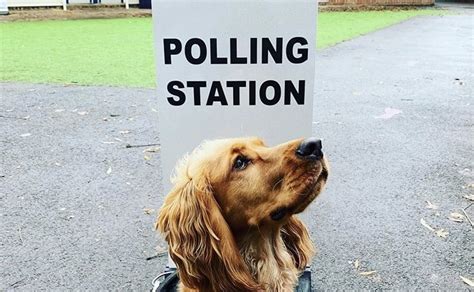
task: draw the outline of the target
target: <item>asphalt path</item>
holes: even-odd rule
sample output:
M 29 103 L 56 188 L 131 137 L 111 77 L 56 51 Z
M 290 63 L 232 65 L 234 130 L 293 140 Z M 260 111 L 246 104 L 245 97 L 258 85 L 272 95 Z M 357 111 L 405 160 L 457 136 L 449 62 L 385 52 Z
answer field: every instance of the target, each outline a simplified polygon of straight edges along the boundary
M 465 217 L 460 223 L 449 219 L 451 212 L 461 213 L 472 201 L 464 197 L 474 193 L 473 68 L 474 32 L 472 9 L 460 9 L 453 15 L 416 18 L 318 52 L 317 65 L 314 135 L 323 139 L 323 146 L 332 168 L 327 190 L 302 216 L 319 251 L 312 264 L 314 290 L 415 289 L 468 290 L 460 276 L 473 279 L 474 231 Z M 159 149 L 152 145 L 158 143 L 156 98 L 152 89 L 2 83 L 1 87 L 0 110 L 0 290 L 94 290 L 147 291 L 153 277 L 165 266 L 165 243 L 153 230 L 154 217 L 163 199 L 160 182 Z M 474 206 L 466 211 L 474 219 Z

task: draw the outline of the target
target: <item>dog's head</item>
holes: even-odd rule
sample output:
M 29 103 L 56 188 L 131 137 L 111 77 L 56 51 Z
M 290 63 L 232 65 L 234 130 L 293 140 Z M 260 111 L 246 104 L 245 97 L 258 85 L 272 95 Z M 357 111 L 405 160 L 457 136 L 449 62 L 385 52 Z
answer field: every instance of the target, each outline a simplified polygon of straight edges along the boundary
M 292 215 L 303 211 L 316 197 L 324 187 L 328 174 L 328 166 L 321 149 L 321 141 L 314 138 L 294 140 L 274 147 L 267 147 L 261 140 L 254 138 L 240 138 L 210 141 L 203 144 L 181 161 L 176 170 L 173 189 L 167 197 L 158 219 L 158 227 L 163 232 L 170 246 L 170 254 L 180 270 L 180 278 L 187 287 L 211 290 L 241 291 L 258 289 L 258 285 L 253 280 L 239 255 L 234 237 L 252 227 L 276 229 L 289 224 L 297 224 Z M 287 226 L 287 231 L 306 232 L 301 226 Z M 285 243 L 291 249 L 295 249 L 294 254 L 298 254 L 298 244 Z M 295 235 L 294 240 L 308 235 Z
M 250 226 L 256 226 L 277 225 L 282 223 L 293 214 L 303 211 L 310 202 L 319 194 L 325 183 L 328 175 L 327 166 L 321 148 L 321 141 L 313 138 L 293 141 L 270 148 L 266 146 L 261 140 L 254 138 L 218 140 L 205 143 L 197 152 L 188 159 L 187 174 L 193 179 L 198 177 L 206 178 L 226 220 L 233 231 L 246 229 Z

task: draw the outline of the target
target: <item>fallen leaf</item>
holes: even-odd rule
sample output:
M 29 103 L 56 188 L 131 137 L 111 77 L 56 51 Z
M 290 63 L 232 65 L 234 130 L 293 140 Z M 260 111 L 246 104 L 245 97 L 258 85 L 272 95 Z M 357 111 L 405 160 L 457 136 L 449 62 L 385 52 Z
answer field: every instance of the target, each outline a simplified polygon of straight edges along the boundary
M 463 280 L 464 284 L 465 283 L 471 287 L 474 287 L 474 281 L 462 276 L 459 277 Z
M 162 254 L 167 253 L 168 249 L 166 246 L 161 246 L 159 245 L 155 248 L 158 254 Z
M 112 170 L 111 166 L 108 167 L 110 168 L 108 168 L 106 173 L 109 175 L 111 174 Z
M 145 214 L 149 215 L 153 213 L 155 210 L 150 208 L 144 208 L 143 210 Z
M 438 209 L 438 206 L 434 204 L 429 201 L 426 201 L 427 205 L 426 208 L 435 210 Z
M 144 155 L 144 159 L 148 161 L 149 160 L 151 160 L 151 156 L 146 154 Z
M 456 212 L 452 212 L 448 218 L 448 219 L 452 221 L 461 223 L 463 222 L 465 217 L 461 214 Z
M 471 201 L 474 201 L 474 194 L 469 194 L 471 195 L 466 195 L 463 197 Z
M 25 133 L 20 135 L 22 137 L 27 137 L 31 136 L 31 133 Z
M 354 263 L 354 266 L 356 270 L 358 270 L 360 265 L 360 263 L 359 259 L 356 259 Z
M 147 148 L 143 151 L 144 153 L 149 152 L 153 152 L 151 153 L 159 152 L 160 148 L 160 146 L 157 146 L 153 147 Z
M 398 109 L 392 108 L 385 108 L 384 113 L 384 114 L 377 116 L 374 118 L 381 119 L 389 119 L 401 113 L 402 113 L 402 111 Z
M 420 223 L 425 227 L 430 230 L 430 231 L 435 232 L 435 228 L 434 230 L 430 225 L 429 226 L 423 218 L 421 220 L 420 218 Z
M 363 276 L 370 276 L 375 274 L 376 273 L 378 272 L 374 270 L 372 271 L 360 272 L 359 274 Z
M 443 229 L 440 229 L 435 232 L 437 236 L 443 238 L 447 238 L 447 236 L 449 233 L 449 232 Z

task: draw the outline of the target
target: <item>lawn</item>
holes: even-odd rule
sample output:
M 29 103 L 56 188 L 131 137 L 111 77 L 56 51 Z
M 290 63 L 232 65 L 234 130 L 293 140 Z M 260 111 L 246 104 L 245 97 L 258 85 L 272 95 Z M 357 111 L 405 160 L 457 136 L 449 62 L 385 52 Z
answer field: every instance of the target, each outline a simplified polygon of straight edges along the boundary
M 124 19 L 49 21 L 0 23 L 0 80 L 29 82 L 98 85 L 112 85 L 142 87 L 154 87 L 154 65 L 152 41 L 152 23 L 150 18 L 130 18 Z M 403 11 L 336 12 L 323 12 L 319 14 L 317 44 L 319 48 L 324 48 L 345 40 L 385 27 L 418 15 L 434 15 L 442 13 L 438 10 L 407 10 Z

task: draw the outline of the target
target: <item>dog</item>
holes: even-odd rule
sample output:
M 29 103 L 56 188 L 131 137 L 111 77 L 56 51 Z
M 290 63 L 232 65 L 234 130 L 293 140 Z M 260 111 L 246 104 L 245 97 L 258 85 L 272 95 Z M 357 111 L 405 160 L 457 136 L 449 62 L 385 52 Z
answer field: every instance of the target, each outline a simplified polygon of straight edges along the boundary
M 325 186 L 328 176 L 328 163 L 323 155 L 321 141 L 314 138 L 293 140 L 274 147 L 268 147 L 259 138 L 237 138 L 208 141 L 202 144 L 178 163 L 172 182 L 174 186 L 167 196 L 158 216 L 156 227 L 164 236 L 169 245 L 169 254 L 177 266 L 180 282 L 180 291 L 222 292 L 237 291 L 292 291 L 297 284 L 299 274 L 309 263 L 315 252 L 305 225 L 294 215 L 301 212 L 318 196 Z

